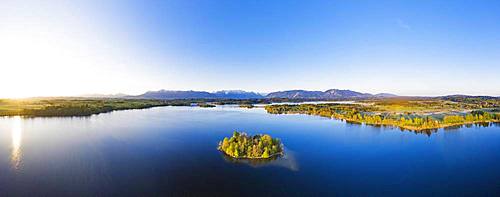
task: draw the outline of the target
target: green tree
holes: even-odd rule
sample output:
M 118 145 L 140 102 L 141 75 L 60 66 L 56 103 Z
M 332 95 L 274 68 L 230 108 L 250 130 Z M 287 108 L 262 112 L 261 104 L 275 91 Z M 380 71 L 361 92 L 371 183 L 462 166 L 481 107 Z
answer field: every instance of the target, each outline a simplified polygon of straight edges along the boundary
M 262 158 L 269 158 L 270 154 L 269 156 L 269 151 L 267 147 L 266 146 L 262 155 Z

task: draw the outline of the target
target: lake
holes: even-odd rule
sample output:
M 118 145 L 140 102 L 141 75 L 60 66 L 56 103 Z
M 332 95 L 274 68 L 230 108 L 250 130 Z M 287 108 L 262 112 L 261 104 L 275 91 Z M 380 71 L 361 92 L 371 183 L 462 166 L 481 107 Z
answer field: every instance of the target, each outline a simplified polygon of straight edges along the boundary
M 500 196 L 500 128 L 498 124 L 480 125 L 451 129 L 441 129 L 432 133 L 416 133 L 388 127 L 377 127 L 353 124 L 316 116 L 300 115 L 268 115 L 263 108 L 243 109 L 230 106 L 219 106 L 215 108 L 178 107 L 162 107 L 140 110 L 117 111 L 88 117 L 38 118 L 0 117 L 0 196 L 160 196 L 377 196 Z M 227 158 L 216 149 L 219 140 L 231 136 L 234 130 L 243 131 L 250 134 L 267 133 L 282 140 L 285 146 L 285 157 L 267 161 L 244 161 Z

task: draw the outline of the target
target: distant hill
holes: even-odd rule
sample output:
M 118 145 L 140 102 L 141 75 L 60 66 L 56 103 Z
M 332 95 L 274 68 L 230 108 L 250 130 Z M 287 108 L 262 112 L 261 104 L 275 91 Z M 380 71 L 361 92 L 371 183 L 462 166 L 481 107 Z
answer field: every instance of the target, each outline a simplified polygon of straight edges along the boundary
M 215 97 L 211 93 L 203 91 L 180 91 L 164 90 L 160 90 L 158 91 L 149 91 L 143 94 L 138 96 L 139 97 L 143 98 L 156 99 L 196 99 L 207 98 L 211 98 Z
M 387 93 L 379 93 L 372 96 L 375 96 L 373 97 L 383 98 L 398 97 L 398 95 Z
M 221 90 L 223 91 L 219 91 L 212 93 L 216 98 L 238 99 L 248 99 L 263 98 L 264 96 L 254 92 L 248 92 L 240 90 Z
M 78 97 L 93 98 L 123 98 L 130 97 L 130 96 L 126 94 L 119 93 L 117 94 L 89 94 L 81 95 Z
M 348 99 L 359 98 L 382 97 L 392 97 L 397 95 L 388 94 L 386 93 L 374 95 L 366 93 L 356 92 L 357 91 L 347 90 L 331 89 L 326 91 L 314 91 L 298 90 L 294 90 L 274 92 L 271 93 L 266 96 L 268 98 L 277 98 L 300 99 L 323 99 L 321 100 L 330 99 Z
M 252 92 L 248 92 L 240 90 L 226 90 L 214 92 L 213 93 L 204 91 L 182 91 L 162 90 L 157 91 L 149 91 L 141 95 L 136 96 L 141 98 L 158 99 L 221 99 L 219 98 L 226 99 L 248 99 L 263 98 L 263 96 L 259 94 Z
M 267 95 L 266 94 L 266 98 L 279 98 L 298 99 L 316 99 L 320 98 L 323 94 L 323 92 L 321 91 L 317 91 L 297 90 L 286 90 L 288 91 L 284 91 L 272 92 Z
M 325 91 L 325 95 L 324 93 L 323 98 L 329 99 L 340 98 L 361 98 L 370 97 L 374 96 L 372 94 L 356 92 L 357 91 L 347 90 L 332 89 Z
M 475 100 L 480 101 L 488 99 L 500 99 L 500 97 L 488 96 L 481 96 L 463 95 L 446 95 L 448 96 L 444 96 L 436 97 L 441 99 L 448 100 L 458 102 L 463 102 L 466 100 L 470 100 L 468 101 Z

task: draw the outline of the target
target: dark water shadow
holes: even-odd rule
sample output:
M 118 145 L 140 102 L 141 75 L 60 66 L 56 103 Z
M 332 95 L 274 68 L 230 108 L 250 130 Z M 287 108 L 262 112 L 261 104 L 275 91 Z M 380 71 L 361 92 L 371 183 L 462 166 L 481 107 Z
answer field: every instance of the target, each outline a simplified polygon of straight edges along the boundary
M 375 128 L 378 131 L 388 130 L 392 130 L 394 129 L 399 130 L 402 132 L 411 132 L 417 134 L 421 134 L 426 135 L 429 137 L 433 134 L 437 133 L 440 129 L 441 129 L 446 132 L 458 131 L 462 128 L 472 128 L 474 127 L 479 128 L 496 127 L 500 127 L 500 123 L 498 122 L 487 122 L 477 123 L 458 125 L 434 129 L 415 130 L 407 129 L 396 126 L 388 125 L 384 125 L 370 124 L 348 121 L 341 121 L 346 123 L 349 127 L 356 127 L 356 126 L 360 127 L 364 126 L 371 127 Z
M 465 124 L 461 125 L 457 125 L 448 127 L 444 127 L 443 130 L 448 131 L 452 131 L 460 129 L 465 127 L 466 128 L 471 128 L 475 127 L 479 128 L 484 127 L 482 128 L 492 127 L 496 127 L 500 126 L 500 123 L 492 122 L 478 122 L 480 123 Z
M 269 166 L 282 167 L 287 169 L 291 171 L 299 171 L 299 167 L 294 151 L 289 150 L 285 148 L 285 154 L 282 156 L 277 156 L 269 158 L 263 159 L 239 159 L 231 157 L 221 152 L 220 153 L 220 154 L 226 162 L 234 164 L 240 164 L 247 165 L 254 168 L 269 167 Z
M 430 137 L 432 134 L 437 132 L 439 130 L 437 129 L 433 129 L 417 130 L 419 131 L 407 129 L 396 126 L 391 125 L 387 125 L 373 124 L 364 123 L 349 121 L 343 121 L 341 122 L 345 122 L 347 126 L 352 127 L 370 127 L 375 129 L 373 130 L 381 131 L 400 130 L 398 131 L 405 132 L 411 132 L 415 134 L 421 134 L 426 135 Z
M 455 126 L 444 127 L 443 130 L 446 131 L 452 131 L 457 130 L 465 126 L 466 125 L 453 125 Z

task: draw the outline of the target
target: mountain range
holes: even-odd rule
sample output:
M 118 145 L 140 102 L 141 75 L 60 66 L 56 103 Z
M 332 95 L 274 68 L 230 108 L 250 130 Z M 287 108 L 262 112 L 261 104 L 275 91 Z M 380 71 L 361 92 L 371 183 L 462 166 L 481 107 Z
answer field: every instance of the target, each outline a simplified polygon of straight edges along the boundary
M 363 98 L 374 97 L 375 95 L 370 94 L 366 93 L 362 93 L 350 90 L 329 89 L 331 90 L 323 91 L 316 91 L 296 90 L 292 90 L 275 92 L 271 93 L 266 96 L 268 98 L 278 98 L 299 99 L 332 99 L 355 98 Z
M 149 91 L 143 94 L 136 96 L 140 98 L 157 99 L 249 99 L 264 98 L 264 96 L 260 94 L 254 92 L 250 92 L 239 90 L 226 90 L 213 92 L 199 91 L 191 91 L 193 90 L 185 91 L 161 90 L 157 91 Z
M 213 92 L 201 91 L 177 91 L 169 90 L 149 91 L 143 94 L 133 97 L 137 98 L 158 99 L 250 99 L 273 98 L 302 99 L 319 99 L 323 100 L 334 99 L 349 99 L 368 98 L 391 97 L 396 97 L 397 95 L 385 93 L 375 94 L 364 93 L 348 90 L 331 89 L 324 91 L 291 90 L 284 91 L 272 92 L 268 94 L 261 94 L 253 92 L 249 92 L 240 90 L 226 90 Z

